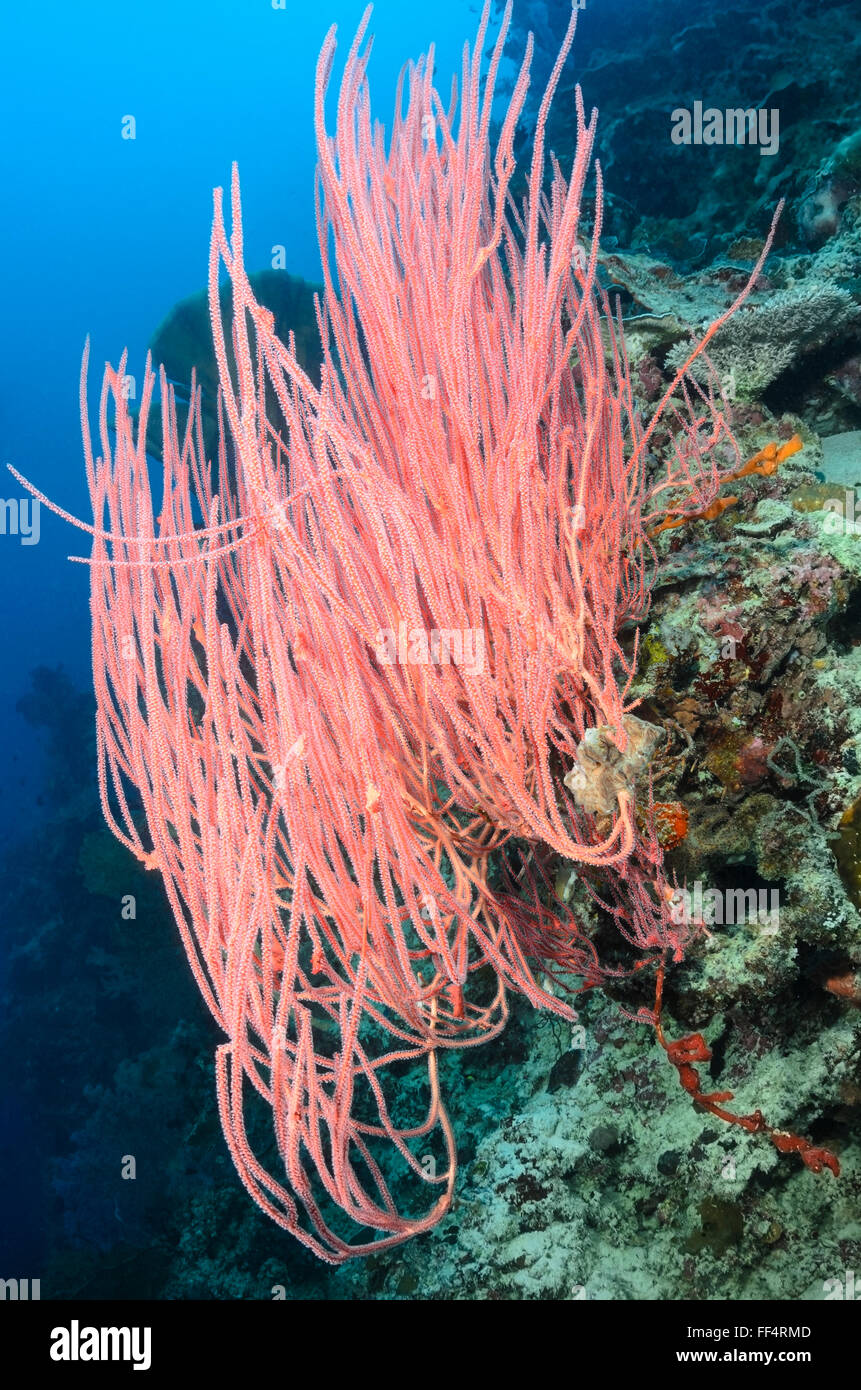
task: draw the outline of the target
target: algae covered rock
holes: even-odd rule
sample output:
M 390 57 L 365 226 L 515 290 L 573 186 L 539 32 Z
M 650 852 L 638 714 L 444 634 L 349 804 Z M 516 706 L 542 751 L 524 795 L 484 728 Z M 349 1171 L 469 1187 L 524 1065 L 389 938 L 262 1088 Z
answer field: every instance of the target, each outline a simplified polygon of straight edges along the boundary
M 205 453 L 209 460 L 217 457 L 218 435 L 217 405 L 218 373 L 212 340 L 212 329 L 207 291 L 202 291 L 179 302 L 170 312 L 153 337 L 149 345 L 154 363 L 161 364 L 176 393 L 180 430 L 184 427 L 193 372 L 200 390 Z M 286 344 L 294 334 L 298 360 L 315 385 L 319 385 L 322 354 L 314 298 L 322 293 L 322 287 L 280 270 L 266 270 L 249 275 L 249 280 L 257 300 L 274 315 L 276 333 Z M 148 451 L 155 457 L 161 457 L 161 414 L 157 404 L 151 413 L 147 430 Z M 230 282 L 220 287 L 222 325 L 229 344 L 233 310 Z M 274 400 L 271 406 L 272 423 L 277 427 L 282 418 Z

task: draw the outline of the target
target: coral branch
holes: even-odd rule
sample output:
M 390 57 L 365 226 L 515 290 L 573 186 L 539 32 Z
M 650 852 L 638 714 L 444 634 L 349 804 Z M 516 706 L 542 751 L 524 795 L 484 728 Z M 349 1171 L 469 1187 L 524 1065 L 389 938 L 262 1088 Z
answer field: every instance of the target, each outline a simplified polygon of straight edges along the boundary
M 703 1093 L 698 1070 L 692 1063 L 705 1063 L 711 1060 L 713 1054 L 700 1033 L 693 1033 L 673 1041 L 666 1040 L 662 1024 L 664 966 L 659 964 L 657 976 L 655 1008 L 652 1018 L 659 1041 L 679 1076 L 680 1083 L 696 1104 L 718 1118 L 730 1124 L 739 1126 L 751 1133 L 765 1133 L 780 1153 L 797 1153 L 805 1165 L 817 1174 L 825 1167 L 837 1177 L 840 1172 L 839 1160 L 829 1150 L 814 1145 L 812 1141 L 787 1131 L 777 1129 L 768 1124 L 759 1109 L 748 1115 L 738 1115 L 723 1108 L 726 1102 L 733 1100 L 733 1091 Z

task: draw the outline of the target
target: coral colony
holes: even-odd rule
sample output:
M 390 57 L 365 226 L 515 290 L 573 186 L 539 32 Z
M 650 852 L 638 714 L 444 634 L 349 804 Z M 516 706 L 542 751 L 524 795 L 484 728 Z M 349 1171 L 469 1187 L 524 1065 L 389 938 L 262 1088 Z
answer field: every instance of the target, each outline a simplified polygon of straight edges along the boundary
M 144 443 L 156 379 L 148 364 L 137 423 L 122 392 L 125 359 L 105 373 L 100 410 L 101 454 L 93 458 L 82 381 L 82 412 L 93 515 L 91 569 L 99 786 L 111 830 L 148 867 L 160 871 L 200 993 L 225 1036 L 214 1065 L 222 1126 L 241 1181 L 264 1212 L 330 1264 L 390 1246 L 435 1225 L 449 1208 L 456 1179 L 456 1143 L 441 1093 L 440 1053 L 490 1041 L 505 1027 L 510 989 L 568 1021 L 577 1017 L 566 996 L 650 966 L 657 983 L 655 1010 L 642 1009 L 690 1097 L 712 1114 L 766 1136 L 816 1171 L 838 1165 L 826 1149 L 725 1108 L 730 1093 L 704 1093 L 695 1064 L 711 1055 L 699 1033 L 670 1042 L 660 1022 L 664 976 L 700 925 L 674 909 L 676 889 L 661 868 L 667 828 L 684 835 L 686 810 L 653 804 L 648 769 L 664 733 L 632 712 L 639 642 L 623 638 L 648 615 L 660 532 L 722 511 L 721 485 L 748 472 L 771 472 L 799 441 L 742 463 L 705 347 L 750 291 L 770 249 L 771 235 L 745 291 L 691 352 L 647 424 L 639 416 L 621 328 L 596 280 L 603 184 L 591 154 L 596 125 L 576 91 L 578 139 L 573 167 L 544 185 L 546 116 L 574 35 L 576 8 L 541 105 L 523 203 L 510 196 L 515 130 L 528 87 L 531 39 L 494 146 L 490 114 L 511 8 L 481 77 L 489 4 L 448 106 L 433 88 L 433 52 L 403 73 L 390 137 L 371 123 L 364 18 L 347 59 L 332 136 L 323 112 L 336 43 L 330 31 L 317 64 L 318 222 L 326 294 L 318 311 L 325 358 L 318 390 L 253 294 L 244 267 L 238 172 L 232 171 L 230 234 L 217 189 L 208 283 L 221 394 L 219 458 L 204 458 L 199 400 L 180 436 L 172 395 L 161 375 L 164 474 L 160 502 L 153 501 Z M 558 857 L 576 866 L 602 918 L 621 934 L 610 963 L 552 887 Z M 232 281 L 233 323 L 228 342 L 217 305 L 222 265 Z M 585 185 L 595 168 L 594 236 L 579 226 Z M 430 1083 L 423 1099 L 411 1063 L 422 1063 Z M 656 449 L 657 421 L 670 441 Z

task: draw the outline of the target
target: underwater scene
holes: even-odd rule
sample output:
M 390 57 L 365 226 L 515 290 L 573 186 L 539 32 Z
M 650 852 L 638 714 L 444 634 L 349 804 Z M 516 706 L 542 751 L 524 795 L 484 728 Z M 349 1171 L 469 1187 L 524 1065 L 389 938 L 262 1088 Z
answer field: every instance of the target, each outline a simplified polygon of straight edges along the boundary
M 770 1320 L 797 1329 L 791 1305 L 861 1300 L 861 11 L 856 0 L 442 0 L 434 7 L 356 0 L 155 0 L 144 8 L 50 0 L 1 20 L 4 329 L 0 416 L 4 794 L 0 801 L 0 1301 L 222 1303 L 309 1300 L 650 1302 L 785 1305 Z M 61 1338 L 53 1359 L 89 1359 Z

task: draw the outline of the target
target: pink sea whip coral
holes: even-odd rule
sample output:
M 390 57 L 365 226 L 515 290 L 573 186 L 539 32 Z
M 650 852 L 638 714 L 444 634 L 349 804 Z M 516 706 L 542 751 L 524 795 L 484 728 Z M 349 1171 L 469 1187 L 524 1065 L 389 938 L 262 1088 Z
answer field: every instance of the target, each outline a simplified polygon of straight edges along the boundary
M 579 217 L 596 128 L 577 91 L 578 153 L 567 180 L 556 163 L 545 193 L 544 121 L 573 37 L 576 10 L 540 109 L 524 206 L 510 198 L 514 132 L 527 87 L 531 43 L 493 150 L 490 112 L 509 11 L 482 81 L 487 5 L 472 54 L 465 48 L 460 98 L 445 106 L 433 88 L 433 54 L 403 74 L 390 140 L 371 124 L 362 23 L 347 60 L 333 137 L 327 134 L 323 106 L 336 42 L 330 32 L 317 71 L 318 217 L 326 293 L 319 315 L 325 357 L 318 391 L 253 295 L 244 269 L 238 176 L 233 170 L 230 235 L 217 189 L 210 266 L 212 325 L 221 386 L 220 458 L 204 458 L 199 408 L 180 437 L 170 391 L 161 377 L 164 479 L 156 517 L 144 444 L 155 379 L 148 363 L 138 423 L 130 417 L 119 370 L 107 369 L 101 399 L 101 454 L 92 456 L 83 383 L 82 410 L 93 512 L 92 609 L 100 789 L 105 816 L 120 841 L 162 876 L 200 990 L 226 1038 L 216 1057 L 219 1110 L 239 1176 L 263 1210 L 330 1263 L 390 1245 L 433 1225 L 448 1208 L 456 1172 L 455 1139 L 440 1096 L 439 1052 L 487 1041 L 505 1025 L 508 988 L 569 1019 L 576 1016 L 557 988 L 595 986 L 609 971 L 551 888 L 544 865 L 548 851 L 603 874 L 611 914 L 641 960 L 679 959 L 686 940 L 669 915 L 658 838 L 635 817 L 636 781 L 645 774 L 656 734 L 634 716 L 629 692 L 638 654 L 620 643 L 622 625 L 644 619 L 657 557 L 649 535 L 664 519 L 703 516 L 738 459 L 719 392 L 679 373 L 647 426 L 638 417 L 622 334 L 595 282 L 601 215 L 600 168 L 591 249 L 584 253 Z M 469 633 L 482 661 L 444 661 L 428 642 L 419 661 L 387 659 L 381 633 Z M 271 1110 L 281 1176 L 253 1148 L 246 1116 L 255 1096 Z M 397 1149 L 406 1173 L 438 1190 L 424 1215 L 404 1215 L 403 1178 L 391 1179 L 385 1146 Z M 402 1064 L 425 1059 L 431 1089 L 425 1112 L 409 1118 Z M 647 446 L 658 419 L 672 415 L 673 439 L 663 473 L 652 476 Z M 232 280 L 233 330 L 227 342 L 218 305 L 222 264 Z M 491 853 L 515 838 L 525 847 L 518 868 L 491 871 Z M 353 1241 L 345 1215 L 370 1235 Z

